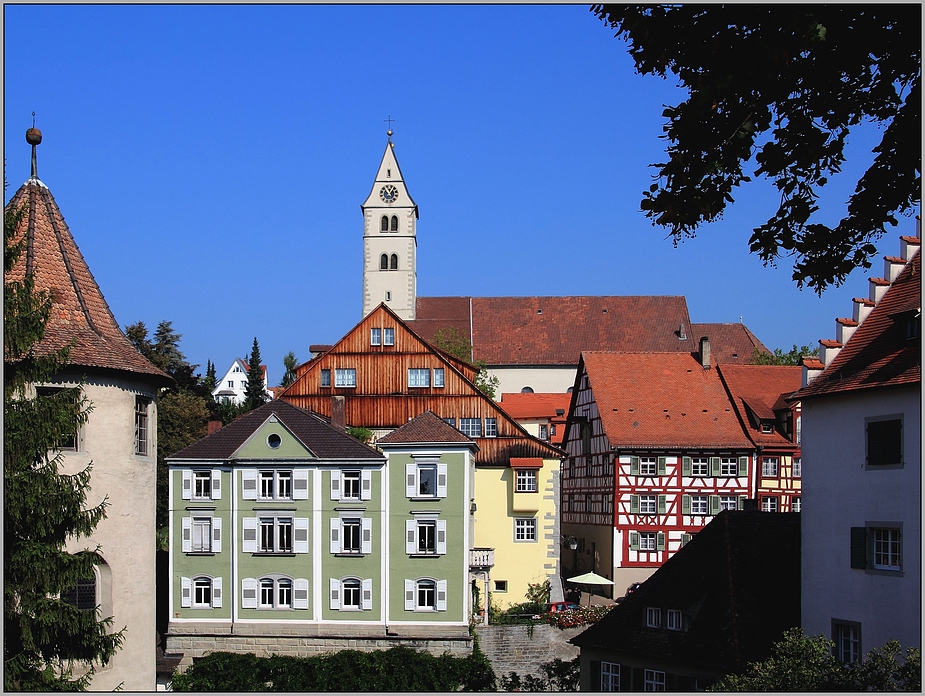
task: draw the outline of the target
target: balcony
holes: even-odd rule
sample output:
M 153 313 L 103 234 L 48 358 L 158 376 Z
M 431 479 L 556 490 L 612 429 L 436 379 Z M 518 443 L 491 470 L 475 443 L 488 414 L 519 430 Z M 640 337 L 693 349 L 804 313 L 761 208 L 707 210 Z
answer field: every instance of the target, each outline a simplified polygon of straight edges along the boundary
M 469 564 L 470 570 L 491 569 L 494 565 L 494 548 L 474 548 L 469 550 Z

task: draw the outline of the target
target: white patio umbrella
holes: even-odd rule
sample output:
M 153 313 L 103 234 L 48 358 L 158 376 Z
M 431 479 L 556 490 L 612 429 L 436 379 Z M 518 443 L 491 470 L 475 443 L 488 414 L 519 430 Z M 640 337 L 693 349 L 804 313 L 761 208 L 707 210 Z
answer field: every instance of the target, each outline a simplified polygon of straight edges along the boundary
M 587 573 L 567 579 L 568 582 L 572 582 L 577 584 L 598 585 L 613 585 L 614 582 L 594 572 L 587 572 Z M 588 604 L 590 607 L 590 592 L 589 590 Z

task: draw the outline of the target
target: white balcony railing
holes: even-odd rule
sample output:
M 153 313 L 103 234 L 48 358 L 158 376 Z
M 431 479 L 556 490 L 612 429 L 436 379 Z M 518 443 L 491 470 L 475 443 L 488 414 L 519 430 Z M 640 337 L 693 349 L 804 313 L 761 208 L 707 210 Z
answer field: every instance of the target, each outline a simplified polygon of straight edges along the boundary
M 469 564 L 470 568 L 490 568 L 494 566 L 494 548 L 474 548 L 469 550 Z

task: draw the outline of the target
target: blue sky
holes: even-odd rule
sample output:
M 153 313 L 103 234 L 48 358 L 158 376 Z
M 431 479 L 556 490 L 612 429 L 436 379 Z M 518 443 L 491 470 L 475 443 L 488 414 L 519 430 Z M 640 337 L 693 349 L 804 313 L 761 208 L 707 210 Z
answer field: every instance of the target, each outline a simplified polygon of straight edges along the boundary
M 361 319 L 362 202 L 369 192 L 386 142 L 386 118 L 392 116 L 396 152 L 410 193 L 418 205 L 418 295 L 685 295 L 693 322 L 743 322 L 771 349 L 834 337 L 836 316 L 851 316 L 851 297 L 867 295 L 867 276 L 882 274 L 882 261 L 853 273 L 843 287 L 828 290 L 822 298 L 793 284 L 789 260 L 769 269 L 747 251 L 751 229 L 769 218 L 778 197 L 763 181 L 740 190 L 724 217 L 677 247 L 639 212 L 639 200 L 664 152 L 662 108 L 685 98 L 674 81 L 636 75 L 624 44 L 582 5 L 359 5 L 123 5 L 4 5 L 4 151 L 9 197 L 29 175 L 30 150 L 23 137 L 34 112 L 45 139 L 38 152 L 39 177 L 49 186 L 120 325 L 172 321 L 188 360 L 203 367 L 211 359 L 221 373 L 235 357 L 245 357 L 256 335 L 273 384 L 282 376 L 282 357 L 290 350 L 305 361 L 309 344 L 335 342 Z M 837 221 L 877 138 L 877 129 L 867 127 L 850 139 L 848 167 L 824 191 L 822 222 Z M 914 221 L 906 219 L 880 242 L 880 254 L 898 254 L 900 234 L 915 234 Z

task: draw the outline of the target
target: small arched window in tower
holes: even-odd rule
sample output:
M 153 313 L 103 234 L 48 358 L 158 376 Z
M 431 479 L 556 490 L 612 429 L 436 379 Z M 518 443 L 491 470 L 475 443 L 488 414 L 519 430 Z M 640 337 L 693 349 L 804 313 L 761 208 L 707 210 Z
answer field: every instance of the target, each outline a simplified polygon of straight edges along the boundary
M 383 215 L 381 218 L 381 222 L 380 227 L 381 232 L 387 232 L 389 228 L 389 223 L 388 216 Z
M 398 230 L 398 226 L 399 222 L 397 216 L 392 216 L 391 219 L 391 232 L 397 232 Z
M 392 254 L 390 260 L 390 269 L 393 270 L 397 270 L 398 268 L 398 258 L 397 254 Z
M 380 258 L 380 270 L 388 270 L 388 254 L 382 254 Z

